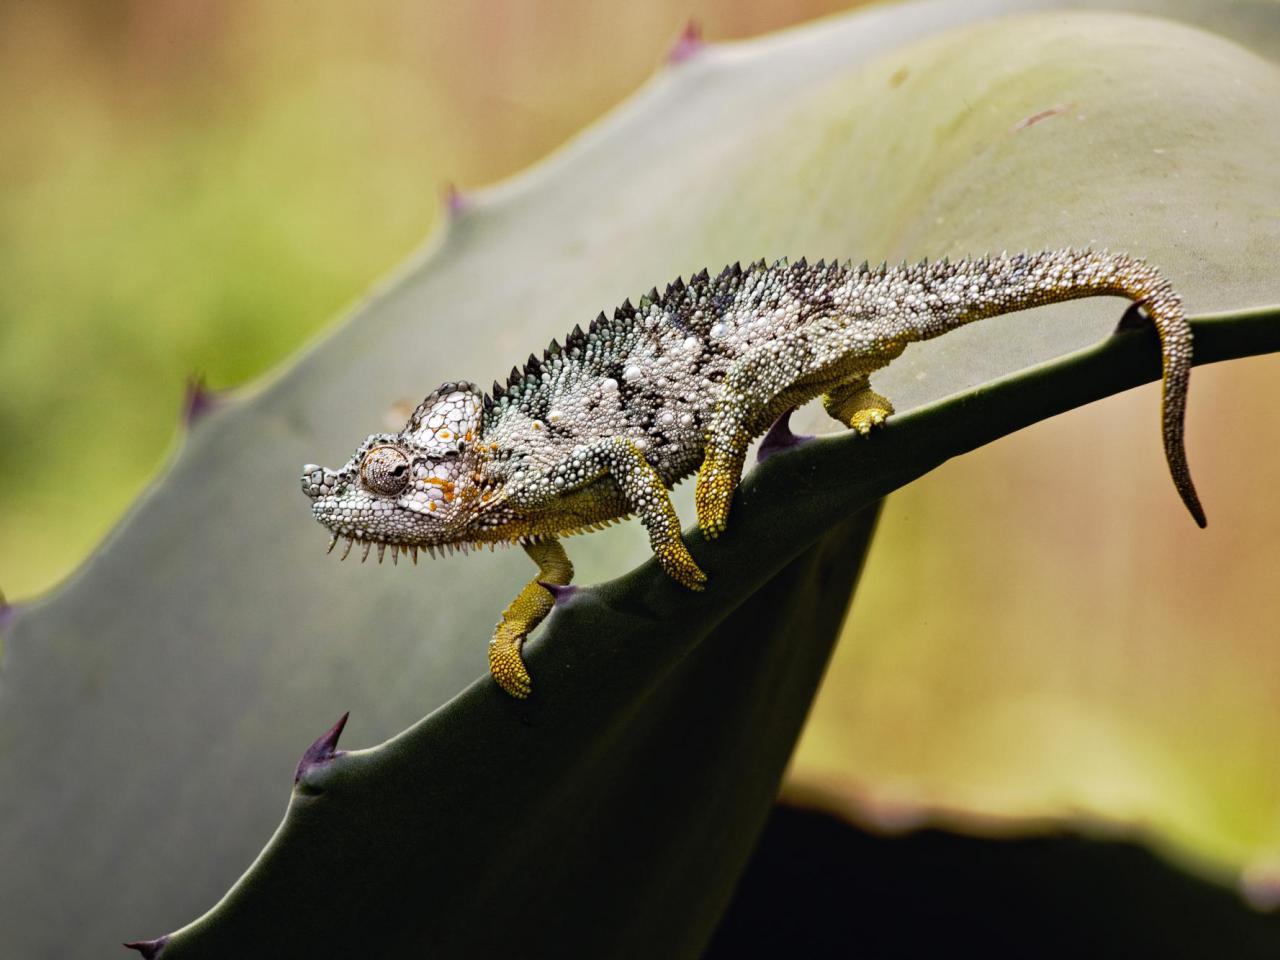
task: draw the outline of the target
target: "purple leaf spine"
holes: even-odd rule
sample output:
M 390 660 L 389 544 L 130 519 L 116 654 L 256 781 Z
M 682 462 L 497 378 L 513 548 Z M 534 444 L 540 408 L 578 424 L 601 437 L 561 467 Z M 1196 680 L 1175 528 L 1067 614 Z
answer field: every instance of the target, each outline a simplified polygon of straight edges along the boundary
M 337 751 L 336 746 L 349 716 L 349 710 L 324 734 L 305 751 L 296 769 L 294 779 L 295 785 L 312 769 L 342 755 L 343 751 Z

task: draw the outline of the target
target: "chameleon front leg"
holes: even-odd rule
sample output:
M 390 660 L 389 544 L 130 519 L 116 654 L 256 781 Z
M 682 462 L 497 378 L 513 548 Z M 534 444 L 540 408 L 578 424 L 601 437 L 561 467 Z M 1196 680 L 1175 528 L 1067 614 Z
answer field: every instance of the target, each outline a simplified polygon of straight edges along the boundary
M 679 583 L 692 590 L 704 590 L 707 578 L 690 555 L 682 539 L 680 522 L 666 486 L 635 443 L 623 436 L 605 442 L 597 451 L 600 460 L 621 492 L 628 508 L 638 516 L 648 533 L 655 558 L 666 573 Z
M 553 538 L 523 544 L 524 550 L 538 566 L 539 574 L 526 585 L 504 612 L 489 646 L 489 666 L 492 677 L 505 692 L 518 699 L 528 698 L 532 688 L 531 680 L 521 656 L 521 649 L 528 634 L 538 626 L 554 606 L 554 597 L 542 584 L 568 585 L 572 580 L 573 567 L 561 543 Z
M 822 398 L 824 408 L 829 415 L 864 436 L 869 435 L 872 429 L 883 424 L 888 417 L 894 413 L 894 407 L 890 401 L 873 390 L 864 377 L 832 387 Z

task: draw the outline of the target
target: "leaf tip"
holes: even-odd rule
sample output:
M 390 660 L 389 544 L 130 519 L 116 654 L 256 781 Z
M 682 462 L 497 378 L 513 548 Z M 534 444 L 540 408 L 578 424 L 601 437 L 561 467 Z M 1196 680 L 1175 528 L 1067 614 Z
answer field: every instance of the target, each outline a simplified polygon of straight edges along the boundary
M 6 629 L 17 615 L 18 607 L 9 603 L 6 599 L 2 591 L 0 591 L 0 632 Z
M 757 454 L 757 462 L 761 463 L 773 456 L 796 448 L 812 440 L 814 436 L 808 435 L 798 435 L 793 433 L 790 427 L 790 420 L 794 407 L 784 412 L 771 426 L 760 444 Z
M 1240 877 L 1240 889 L 1243 897 L 1256 911 L 1269 912 L 1280 910 L 1280 862 L 1268 861 L 1246 866 Z
M 205 378 L 202 374 L 193 374 L 186 379 L 182 412 L 184 425 L 189 428 L 209 414 L 220 404 L 221 400 L 217 392 L 208 388 Z
M 447 215 L 452 221 L 460 218 L 469 208 L 471 204 L 470 199 L 452 182 L 447 182 L 443 189 L 443 201 Z
M 336 747 L 349 716 L 349 710 L 325 733 L 312 744 L 304 753 L 295 771 L 294 782 L 295 786 L 310 771 L 317 766 L 328 762 L 341 754 Z
M 668 51 L 666 57 L 666 63 L 674 65 L 683 63 L 695 57 L 707 44 L 703 38 L 701 24 L 696 18 L 690 18 L 677 39 Z
M 126 948 L 137 951 L 147 960 L 156 960 L 170 939 L 167 935 L 153 940 L 125 942 L 121 944 Z
M 580 589 L 578 586 L 557 584 L 545 581 L 539 581 L 539 584 L 551 594 L 556 605 L 559 605 L 571 599 Z

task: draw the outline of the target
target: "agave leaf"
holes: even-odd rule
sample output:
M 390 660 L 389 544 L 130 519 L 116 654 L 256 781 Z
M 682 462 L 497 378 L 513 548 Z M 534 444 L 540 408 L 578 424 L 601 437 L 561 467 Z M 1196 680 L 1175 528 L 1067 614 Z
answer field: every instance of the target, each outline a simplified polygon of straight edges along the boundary
M 642 945 L 655 956 L 677 956 L 709 937 L 767 809 L 838 630 L 874 526 L 875 508 L 852 517 L 762 585 L 760 565 L 741 555 L 724 569 L 718 595 L 690 608 L 652 564 L 604 587 L 579 592 L 557 612 L 548 639 L 530 657 L 539 689 L 530 704 L 514 703 L 485 680 L 382 747 L 343 755 L 302 776 L 288 818 L 250 879 L 231 892 L 216 917 L 172 938 L 165 956 L 278 955 L 309 946 L 304 929 L 316 931 L 315 949 L 357 955 L 376 929 L 378 949 L 394 955 L 489 956 L 554 949 L 581 956 L 626 956 Z M 378 879 L 370 877 L 369 849 L 395 849 L 380 862 Z M 307 894 L 323 876 L 321 896 Z M 583 854 L 566 857 L 567 841 Z
M 443 379 L 492 377 L 536 345 L 662 279 L 754 256 L 914 257 L 1069 244 L 1128 248 L 1165 266 L 1198 312 L 1277 302 L 1275 197 L 1258 197 L 1280 143 L 1271 113 L 1280 89 L 1275 65 L 1220 38 L 1182 25 L 1110 15 L 1021 19 L 950 31 L 1018 5 L 934 3 L 876 10 L 746 45 L 709 49 L 660 76 L 625 107 L 534 172 L 474 199 L 445 237 L 277 380 L 207 416 L 166 475 L 79 575 L 47 602 L 21 612 L 8 634 L 0 693 L 0 862 L 30 865 L 0 874 L 0 925 L 12 950 L 31 956 L 91 953 L 112 940 L 171 929 L 208 907 L 250 861 L 277 821 L 282 789 L 303 745 L 349 708 L 348 742 L 378 742 L 447 700 L 450 705 L 378 749 L 343 755 L 308 772 L 268 853 L 216 912 L 171 942 L 164 955 L 252 955 L 280 929 L 328 946 L 368 930 L 444 943 L 549 931 L 565 953 L 606 944 L 618 954 L 689 955 L 700 949 L 766 812 L 870 534 L 868 504 L 951 454 L 1139 379 L 1132 364 L 1152 346 L 1131 336 L 1058 378 L 1043 370 L 1022 395 L 983 391 L 911 418 L 863 448 L 840 439 L 769 461 L 743 491 L 728 538 L 694 550 L 717 579 L 704 598 L 680 592 L 648 565 L 621 581 L 574 596 L 529 651 L 540 699 L 524 707 L 503 701 L 484 681 L 455 696 L 481 672 L 486 629 L 528 571 L 523 556 L 379 569 L 334 566 L 296 488 L 300 463 L 341 461 L 395 400 L 412 401 Z M 904 411 L 1098 339 L 1118 312 L 1094 302 L 985 324 L 910 351 L 879 384 Z M 615 574 L 645 554 L 637 530 L 571 543 L 583 583 Z M 1169 6 L 1268 51 L 1254 3 Z M 1256 323 L 1219 355 L 1268 349 L 1269 324 Z M 600 922 L 587 923 L 564 903 L 593 904 Z M 1137 154 L 1134 144 L 1166 144 L 1163 154 Z M 1075 105 L 1027 126 L 1024 121 L 1066 103 Z M 1218 228 L 1202 223 L 1209 196 Z

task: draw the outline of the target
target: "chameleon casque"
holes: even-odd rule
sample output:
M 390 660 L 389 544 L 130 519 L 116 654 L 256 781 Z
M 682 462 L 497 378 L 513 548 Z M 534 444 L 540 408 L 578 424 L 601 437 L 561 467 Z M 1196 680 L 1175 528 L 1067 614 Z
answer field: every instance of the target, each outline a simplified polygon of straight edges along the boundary
M 1157 270 L 1128 255 L 1063 250 L 879 269 L 818 262 L 734 264 L 713 278 L 705 271 L 621 307 L 551 345 L 486 393 L 467 381 L 445 383 L 422 401 L 399 434 L 374 433 L 337 472 L 307 464 L 301 482 L 317 520 L 346 542 L 343 559 L 356 544 L 397 555 L 520 543 L 539 570 L 505 611 L 488 648 L 492 677 L 517 699 L 530 695 L 531 681 L 520 654 L 525 638 L 553 608 L 553 594 L 543 585 L 568 585 L 574 570 L 558 538 L 595 529 L 635 514 L 645 526 L 658 563 L 675 581 L 696 591 L 708 580 L 688 552 L 667 490 L 696 471 L 697 522 L 708 539 L 723 533 L 749 443 L 783 413 L 819 395 L 829 415 L 865 436 L 894 412 L 891 403 L 870 388 L 868 376 L 901 354 L 908 343 L 932 338 L 972 321 L 1055 302 L 1101 295 L 1123 296 L 1141 306 L 1158 331 L 1163 361 L 1163 441 L 1174 484 L 1198 525 L 1206 522 L 1188 471 L 1183 443 L 1183 422 L 1191 359 L 1191 333 L 1178 296 Z

